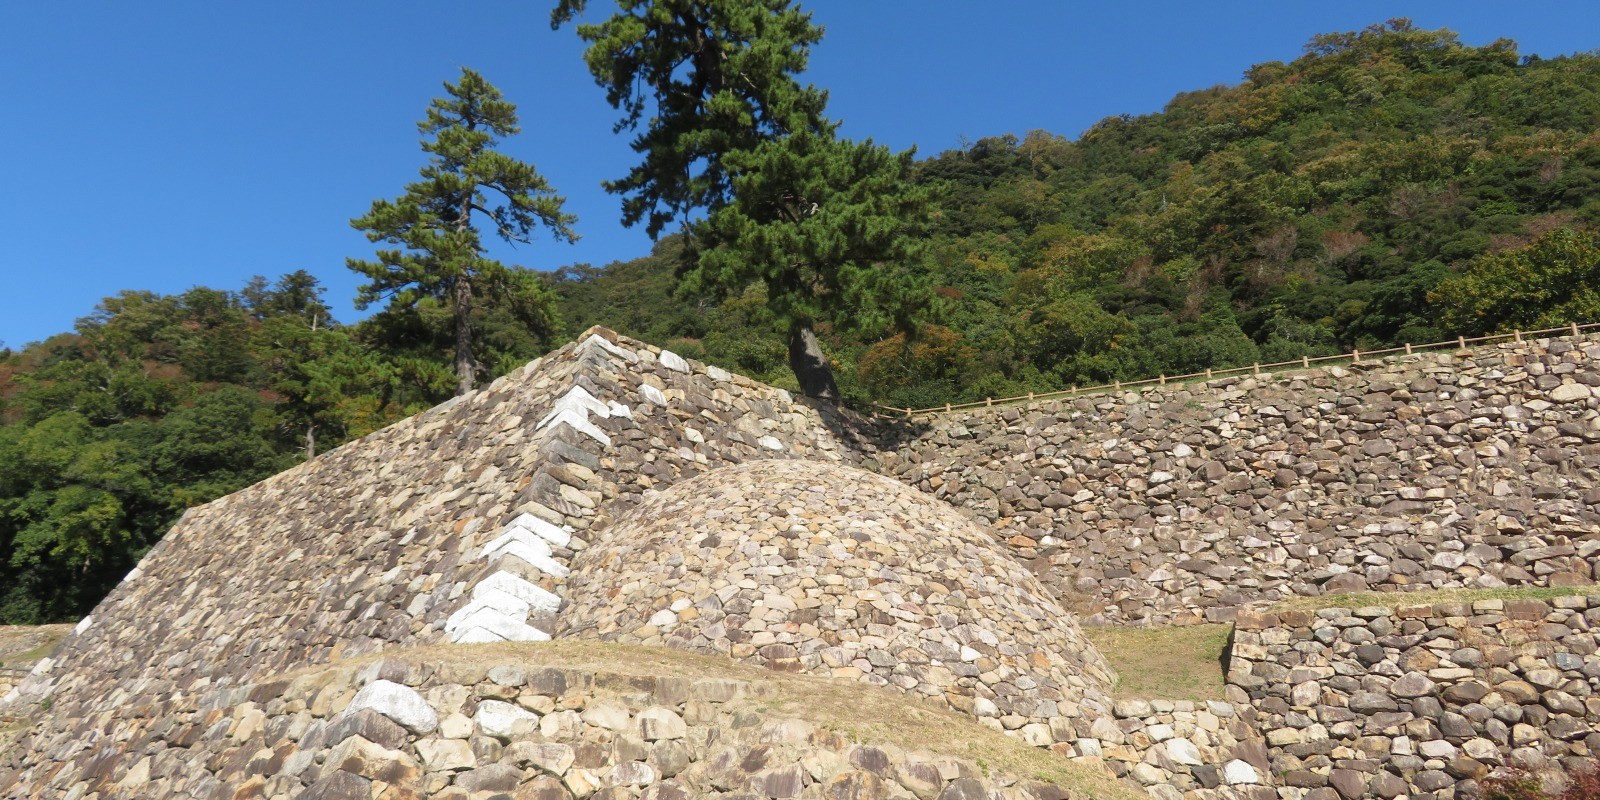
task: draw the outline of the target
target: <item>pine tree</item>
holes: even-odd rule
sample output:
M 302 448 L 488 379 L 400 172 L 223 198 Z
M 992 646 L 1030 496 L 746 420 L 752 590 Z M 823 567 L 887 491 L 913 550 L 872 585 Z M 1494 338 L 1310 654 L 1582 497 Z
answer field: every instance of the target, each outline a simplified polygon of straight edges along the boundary
M 533 166 L 494 150 L 498 139 L 520 132 L 515 107 L 478 73 L 464 67 L 459 83 L 444 85 L 449 97 L 434 99 L 418 128 L 425 137 L 421 147 L 434 157 L 399 199 L 375 201 L 367 215 L 351 221 L 373 241 L 399 245 L 404 249 L 378 250 L 376 261 L 347 260 L 348 267 L 372 279 L 359 288 L 358 308 L 387 297 L 390 310 L 409 309 L 428 296 L 450 305 L 454 340 L 454 365 L 458 396 L 473 389 L 481 368 L 472 348 L 474 295 L 521 290 L 527 277 L 485 255 L 476 219 L 485 219 L 503 240 L 528 243 L 537 227 L 543 226 L 557 239 L 571 242 L 577 238 L 571 227 L 577 218 L 562 211 L 563 201 Z M 553 320 L 553 309 L 541 309 L 529 319 Z
M 625 177 L 605 185 L 623 196 L 624 223 L 645 222 L 653 239 L 676 219 L 690 233 L 678 273 L 680 290 L 722 297 L 740 293 L 753 282 L 762 283 L 773 311 L 788 324 L 790 366 L 806 395 L 836 402 L 839 395 L 814 329 L 819 322 L 865 324 L 889 319 L 906 325 L 930 301 L 924 285 L 905 269 L 905 237 L 924 205 L 921 192 L 907 188 L 903 179 L 910 155 L 894 156 L 881 147 L 836 140 L 836 124 L 823 117 L 827 93 L 797 80 L 822 32 L 791 0 L 617 0 L 617 13 L 602 23 L 578 25 L 592 75 L 622 115 L 616 130 L 643 128 L 631 145 L 644 159 Z M 583 13 L 588 0 L 562 0 L 551 16 L 555 28 Z M 867 186 L 883 196 L 866 197 Z

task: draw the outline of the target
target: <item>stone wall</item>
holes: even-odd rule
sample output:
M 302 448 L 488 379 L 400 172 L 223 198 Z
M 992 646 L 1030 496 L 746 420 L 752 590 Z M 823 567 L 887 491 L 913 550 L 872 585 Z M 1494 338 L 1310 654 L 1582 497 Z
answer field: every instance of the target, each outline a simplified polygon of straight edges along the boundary
M 1110 712 L 1111 669 L 1045 589 L 982 530 L 954 509 L 886 478 L 856 469 L 807 461 L 761 461 L 724 468 L 678 484 L 615 521 L 575 562 L 570 584 L 572 601 L 559 635 L 714 653 L 781 671 L 795 671 L 884 685 L 949 706 L 1042 747 L 1087 737 L 1093 720 Z
M 670 781 L 653 741 L 642 751 L 621 736 L 644 723 L 640 707 L 599 726 L 559 693 L 412 665 L 355 677 L 316 665 L 447 643 L 494 648 L 586 631 L 645 644 L 697 643 L 763 664 L 881 681 L 943 702 L 1068 760 L 1104 765 L 1160 798 L 1330 798 L 1357 792 L 1468 793 L 1481 767 L 1587 756 L 1594 745 L 1592 608 L 1555 600 L 1537 621 L 1525 605 L 1413 616 L 1358 610 L 1269 618 L 1242 614 L 1228 705 L 1124 704 L 1105 714 L 1103 668 L 1061 607 L 1082 607 L 1100 624 L 1222 621 L 1284 597 L 1356 591 L 1590 583 L 1600 528 L 1600 344 L 1590 338 L 1545 340 L 1278 377 L 1246 378 L 896 424 L 819 411 L 781 391 L 598 329 L 482 389 L 189 513 L 69 638 L 0 704 L 0 712 L 37 717 L 0 755 L 0 796 L 206 796 L 382 794 L 518 791 L 536 797 L 785 792 L 871 796 L 1050 796 L 942 759 L 896 768 L 826 735 L 758 756 L 765 716 L 748 708 L 704 717 L 704 748 Z M 770 458 L 864 465 L 969 511 L 988 533 L 902 487 L 808 519 L 874 553 L 844 570 L 818 569 L 788 529 L 749 537 L 764 572 L 715 587 L 724 620 L 744 616 L 750 639 L 737 642 L 678 592 L 692 557 L 702 578 L 727 568 L 727 554 L 703 538 L 643 563 L 633 545 L 694 532 L 694 477 L 724 466 Z M 872 611 L 774 617 L 762 581 L 787 586 L 821 609 L 831 573 Z M 584 789 L 521 755 L 502 759 L 529 720 L 537 715 L 541 742 L 569 746 Z M 914 548 L 907 537 L 867 534 L 877 504 L 901 504 L 907 521 L 952 535 L 947 547 Z M 775 468 L 730 473 L 837 483 L 843 471 Z M 423 696 L 437 729 L 406 729 L 407 691 Z M 358 683 L 386 697 L 370 714 L 351 710 Z M 693 729 L 687 696 L 651 699 Z M 939 581 L 919 568 L 953 557 L 961 580 Z M 290 686 L 313 675 L 345 675 L 339 691 Z M 606 670 L 571 667 L 562 679 L 581 686 Z M 840 497 L 890 483 L 861 476 Z M 1008 640 L 978 630 L 1004 616 Z M 650 573 L 655 583 L 621 581 L 622 572 Z M 750 521 L 770 510 L 746 495 Z M 1003 540 L 1016 561 L 979 540 Z M 477 732 L 504 722 L 507 736 Z
M 1234 607 L 1299 596 L 1358 591 L 1590 583 L 1600 545 L 1600 396 L 1600 342 L 1589 336 L 1502 344 L 1458 353 L 1435 353 L 1279 376 L 1228 378 L 1206 383 L 919 419 L 906 427 L 907 445 L 869 458 L 875 469 L 974 512 L 1089 622 L 1113 624 L 1227 620 Z
M 712 675 L 715 663 L 667 664 L 641 671 L 624 652 L 609 656 L 620 668 L 551 666 L 553 660 L 501 648 L 392 657 L 243 685 L 207 701 L 182 703 L 165 709 L 157 727 L 118 757 L 81 757 L 60 765 L 50 781 L 55 796 L 74 798 L 196 797 L 201 798 L 298 797 L 307 800 L 348 800 L 352 798 L 482 800 L 493 797 L 538 800 L 686 800 L 690 798 L 916 798 L 920 800 L 1060 800 L 1069 794 L 1030 775 L 1009 773 L 963 752 L 856 742 L 804 712 L 770 710 L 801 697 L 839 701 L 792 679 L 782 686 L 760 676 Z M 960 720 L 909 716 L 901 720 L 931 732 Z M 871 687 L 854 687 L 842 699 L 862 704 L 880 703 Z M 1004 741 L 983 743 L 986 755 L 1008 754 Z M 593 660 L 593 650 L 572 660 Z
M 571 556 L 586 547 L 592 525 L 661 487 L 713 467 L 755 458 L 841 459 L 840 426 L 776 389 L 598 330 L 474 392 L 189 512 L 30 678 L 0 700 L 0 711 L 28 709 L 48 698 L 52 711 L 0 758 L 0 764 L 39 771 L 89 752 L 111 752 L 146 735 L 176 696 L 224 694 L 235 685 L 289 669 L 394 648 L 437 643 L 542 640 L 553 630 Z M 85 733 L 99 725 L 98 746 Z
M 1276 800 L 1267 752 L 1248 705 L 1242 708 L 1228 701 L 1211 701 L 1123 699 L 1114 704 L 1114 717 L 1098 721 L 1088 736 L 1069 747 L 1057 745 L 1051 749 L 1064 756 L 1102 761 L 1114 774 L 1144 788 L 1156 800 Z
M 1550 599 L 1487 600 L 1427 606 L 1345 608 L 1239 615 L 1228 678 L 1230 699 L 1253 709 L 1270 751 L 1270 767 L 1285 798 L 1436 797 L 1472 796 L 1481 777 L 1505 765 L 1537 772 L 1581 765 L 1600 754 L 1600 660 L 1593 626 L 1600 622 L 1600 596 L 1575 595 Z

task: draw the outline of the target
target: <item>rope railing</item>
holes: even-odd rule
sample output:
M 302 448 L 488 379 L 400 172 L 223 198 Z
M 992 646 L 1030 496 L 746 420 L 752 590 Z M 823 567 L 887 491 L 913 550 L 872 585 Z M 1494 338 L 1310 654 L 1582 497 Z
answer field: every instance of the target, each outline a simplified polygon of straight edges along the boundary
M 983 408 L 1022 402 L 1029 403 L 1113 391 L 1219 378 L 1245 374 L 1257 375 L 1268 372 L 1310 368 L 1331 362 L 1358 364 L 1364 359 L 1372 359 L 1444 348 L 1466 349 L 1470 345 L 1509 341 L 1522 342 L 1524 338 L 1555 334 L 1576 336 L 1585 331 L 1600 329 L 1600 323 L 1581 324 L 1574 322 L 1561 327 L 1526 331 L 1521 330 L 1478 337 L 1459 336 L 1454 340 L 1424 344 L 1405 344 L 1401 346 L 1367 351 L 1355 349 L 1348 353 L 1317 357 L 1302 357 L 1296 360 L 1212 370 L 1175 376 L 1166 375 L 1135 381 L 1115 381 L 1111 383 L 1084 387 L 1075 386 L 1062 390 L 975 401 L 923 408 L 903 408 L 874 403 L 875 408 L 909 417 L 919 414 L 945 413 L 976 408 Z

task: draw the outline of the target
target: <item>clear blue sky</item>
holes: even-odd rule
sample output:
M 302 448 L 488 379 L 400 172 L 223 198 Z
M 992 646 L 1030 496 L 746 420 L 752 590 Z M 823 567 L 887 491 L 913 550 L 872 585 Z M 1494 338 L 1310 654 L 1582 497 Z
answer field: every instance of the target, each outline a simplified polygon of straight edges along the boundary
M 343 265 L 346 256 L 369 256 L 373 247 L 347 225 L 377 198 L 397 195 L 423 162 L 414 123 L 461 65 L 478 69 L 520 107 L 525 132 L 503 148 L 535 164 L 568 199 L 584 239 L 572 247 L 545 240 L 496 255 L 540 271 L 580 262 L 598 265 L 647 253 L 645 234 L 619 226 L 618 200 L 598 187 L 634 163 L 625 137 L 610 134 L 614 116 L 580 61 L 581 44 L 569 28 L 554 33 L 547 25 L 548 2 L 437 3 L 416 0 L 231 3 L 158 0 L 150 3 L 10 3 L 0 28 L 0 340 L 16 346 L 68 329 L 104 296 L 129 288 L 174 292 L 199 284 L 232 289 L 255 274 L 274 276 L 303 267 L 323 279 L 339 316 L 348 322 L 357 279 Z M 1074 136 L 1108 114 L 1156 112 L 1177 92 L 1234 82 L 1255 62 L 1294 59 L 1309 36 L 1408 15 L 1425 27 L 1451 27 L 1472 45 L 1510 36 L 1527 52 L 1550 56 L 1600 47 L 1600 3 L 1585 2 L 1111 2 L 904 0 L 815 0 L 804 4 L 827 29 L 807 78 L 831 92 L 830 115 L 845 121 L 844 133 L 930 154 L 959 146 L 962 139 L 1039 129 Z

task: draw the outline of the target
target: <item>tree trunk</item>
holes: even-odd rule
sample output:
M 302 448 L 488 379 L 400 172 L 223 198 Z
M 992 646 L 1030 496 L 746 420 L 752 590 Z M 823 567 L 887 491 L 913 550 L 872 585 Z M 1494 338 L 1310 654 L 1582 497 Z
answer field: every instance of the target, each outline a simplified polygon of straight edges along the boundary
M 314 423 L 308 422 L 305 438 L 305 454 L 308 461 L 314 459 L 316 454 L 315 435 L 315 427 Z
M 471 286 L 465 276 L 456 278 L 452 292 L 453 317 L 455 332 L 455 369 L 458 380 L 456 395 L 460 396 L 472 391 L 475 386 L 477 370 L 477 364 L 471 353 L 471 325 L 470 318 L 473 300 Z
M 810 324 L 806 322 L 791 322 L 788 348 L 790 365 L 804 394 L 836 405 L 840 398 L 830 367 Z

